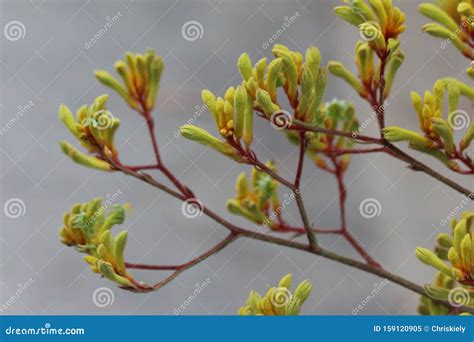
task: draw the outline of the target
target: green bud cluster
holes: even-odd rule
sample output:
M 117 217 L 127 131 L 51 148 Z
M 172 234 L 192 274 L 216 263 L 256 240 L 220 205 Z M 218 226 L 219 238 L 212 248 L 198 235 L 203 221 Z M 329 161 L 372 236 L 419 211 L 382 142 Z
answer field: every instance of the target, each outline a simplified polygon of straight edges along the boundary
M 273 217 L 280 214 L 281 207 L 278 195 L 278 187 L 279 183 L 267 174 L 254 168 L 252 171 L 250 185 L 244 172 L 238 176 L 236 184 L 236 194 L 235 198 L 231 199 L 227 202 L 227 208 L 232 213 L 243 217 L 259 225 L 266 225 L 271 229 L 277 225 Z M 272 171 L 276 170 L 274 163 L 270 161 L 265 164 Z
M 245 305 L 239 309 L 239 315 L 256 316 L 254 315 L 265 316 L 283 316 L 300 315 L 301 307 L 311 294 L 312 288 L 312 283 L 307 280 L 305 280 L 298 285 L 293 294 L 291 291 L 292 275 L 287 273 L 280 281 L 277 287 L 269 288 L 264 297 L 260 296 L 257 292 L 251 291 Z
M 423 25 L 422 30 L 435 37 L 441 38 L 445 40 L 442 45 L 443 49 L 447 44 L 452 44 L 465 56 L 470 59 L 474 59 L 474 53 L 469 43 L 474 32 L 474 3 L 470 0 L 453 0 L 442 2 L 438 5 L 430 3 L 424 3 L 419 6 L 420 13 L 434 21 Z
M 124 230 L 113 237 L 111 231 L 114 225 L 121 224 L 125 221 L 125 211 L 130 206 L 115 204 L 116 205 L 103 204 L 102 198 L 95 198 L 88 202 L 74 205 L 69 212 L 64 215 L 63 226 L 60 230 L 59 234 L 63 243 L 69 246 L 73 246 L 80 252 L 88 254 L 83 258 L 91 267 L 94 273 L 98 273 L 110 280 L 125 288 L 140 289 L 146 288 L 146 286 L 137 283 L 127 271 L 125 266 L 124 255 L 128 233 Z
M 394 126 L 384 128 L 384 138 L 391 142 L 404 141 L 408 142 L 410 147 L 414 149 L 430 155 L 436 158 L 454 171 L 459 171 L 461 167 L 451 158 L 457 154 L 461 154 L 471 143 L 474 137 L 474 121 L 467 128 L 458 146 L 455 145 L 453 129 L 464 128 L 456 126 L 458 121 L 469 121 L 467 112 L 462 111 L 458 109 L 460 98 L 465 97 L 474 101 L 474 88 L 464 83 L 452 78 L 446 78 L 437 81 L 433 87 L 432 91 L 426 91 L 423 98 L 416 92 L 411 93 L 412 102 L 417 115 L 422 134 L 409 130 Z M 443 115 L 444 109 L 444 98 L 447 93 L 449 115 Z
M 435 268 L 447 276 L 464 285 L 474 287 L 474 212 L 465 212 L 460 221 L 452 220 L 452 235 L 440 234 L 438 237 L 438 246 L 435 253 L 426 248 L 418 247 L 416 251 L 416 255 L 422 262 Z M 448 261 L 449 265 L 444 262 Z
M 112 115 L 106 108 L 106 102 L 109 95 L 102 95 L 97 97 L 92 105 L 88 106 L 84 105 L 79 108 L 75 117 L 67 106 L 61 104 L 59 108 L 59 118 L 72 134 L 89 153 L 100 156 L 105 155 L 113 159 L 117 159 L 117 151 L 114 144 L 114 136 L 120 124 L 120 120 Z M 85 154 L 81 152 L 67 142 L 61 140 L 60 145 L 64 153 L 77 163 L 87 167 L 105 171 L 111 171 L 111 165 L 102 159 Z
M 318 125 L 329 130 L 337 130 L 343 132 L 350 133 L 357 132 L 359 125 L 358 121 L 355 115 L 355 109 L 353 105 L 347 101 L 334 99 L 332 101 L 324 104 L 318 114 L 316 122 Z M 333 157 L 335 150 L 351 148 L 354 144 L 354 140 L 350 138 L 339 136 L 316 132 L 307 132 L 306 136 L 308 143 L 306 152 L 313 160 L 317 166 L 323 169 L 327 169 L 327 156 Z M 347 170 L 350 159 L 350 154 L 335 157 L 343 170 Z M 300 143 L 297 132 L 288 132 L 289 139 L 296 144 Z
M 124 61 L 121 60 L 116 62 L 115 67 L 116 72 L 120 75 L 122 82 L 120 82 L 108 72 L 104 70 L 99 70 L 95 72 L 95 76 L 101 83 L 110 88 L 120 95 L 131 108 L 149 113 L 154 108 L 160 81 L 164 66 L 161 57 L 157 56 L 153 50 L 148 50 L 144 55 L 127 52 Z

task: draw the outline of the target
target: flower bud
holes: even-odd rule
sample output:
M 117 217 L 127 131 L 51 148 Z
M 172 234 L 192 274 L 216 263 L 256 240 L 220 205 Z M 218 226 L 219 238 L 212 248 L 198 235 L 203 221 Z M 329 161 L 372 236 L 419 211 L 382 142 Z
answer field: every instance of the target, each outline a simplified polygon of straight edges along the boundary
M 63 152 L 71 158 L 75 162 L 81 165 L 91 168 L 103 171 L 112 171 L 112 166 L 108 163 L 104 161 L 94 157 L 89 156 L 79 151 L 71 145 L 64 141 L 60 141 L 60 146 Z
M 367 96 L 367 91 L 360 82 L 355 76 L 355 75 L 345 68 L 343 64 L 339 62 L 331 61 L 328 65 L 328 69 L 331 73 L 337 77 L 344 79 L 347 83 L 363 97 Z
M 272 102 L 270 95 L 266 91 L 262 89 L 258 89 L 256 95 L 256 99 L 257 103 L 262 110 L 263 110 L 265 114 L 270 115 L 280 110 L 280 109 L 277 105 Z
M 242 86 L 238 86 L 235 92 L 234 101 L 235 121 L 235 125 L 234 134 L 237 139 L 241 139 L 243 135 L 245 118 L 247 106 L 247 90 Z
M 305 302 L 311 293 L 312 289 L 312 283 L 307 280 L 305 280 L 299 284 L 295 290 L 294 295 L 297 298 L 303 303 Z
M 248 81 L 248 80 L 252 75 L 252 63 L 248 54 L 244 53 L 240 55 L 240 56 L 237 63 L 238 68 L 243 79 L 243 80 Z
M 439 23 L 451 31 L 458 31 L 458 24 L 444 11 L 440 8 L 434 4 L 430 3 L 422 3 L 418 8 L 420 13 L 429 18 Z
M 354 13 L 354 12 L 350 7 L 346 6 L 338 6 L 334 8 L 334 10 L 335 14 L 347 22 L 355 26 L 358 26 L 366 21 L 364 18 L 358 14 Z
M 265 82 L 265 86 L 273 101 L 277 100 L 276 99 L 276 90 L 278 77 L 281 71 L 283 60 L 282 58 L 276 58 L 269 64 L 268 69 L 266 76 Z
M 453 135 L 453 131 L 452 129 L 446 121 L 441 118 L 432 118 L 431 121 L 433 129 L 442 139 L 443 140 L 445 151 L 449 154 L 447 155 L 452 155 L 455 151 L 454 139 Z
M 207 147 L 209 147 L 237 161 L 241 160 L 239 159 L 238 153 L 229 143 L 224 142 L 213 136 L 205 130 L 201 128 L 191 125 L 185 125 L 180 128 L 181 134 L 186 138 L 197 142 Z
M 134 109 L 138 108 L 138 105 L 135 100 L 131 98 L 125 89 L 111 74 L 106 71 L 102 70 L 99 70 L 95 72 L 95 77 L 104 85 L 112 89 L 118 93 L 129 105 L 130 107 Z
M 419 247 L 416 250 L 416 255 L 420 261 L 430 266 L 432 266 L 440 271 L 450 277 L 452 276 L 452 269 L 449 267 L 438 258 L 438 256 L 431 251 L 425 248 Z
M 428 149 L 435 147 L 435 144 L 429 139 L 415 132 L 395 126 L 383 128 L 384 138 L 390 142 L 406 141 L 409 142 L 411 146 Z
M 288 274 L 281 278 L 281 279 L 278 285 L 280 287 L 285 288 L 289 290 L 291 289 L 292 275 L 290 274 Z

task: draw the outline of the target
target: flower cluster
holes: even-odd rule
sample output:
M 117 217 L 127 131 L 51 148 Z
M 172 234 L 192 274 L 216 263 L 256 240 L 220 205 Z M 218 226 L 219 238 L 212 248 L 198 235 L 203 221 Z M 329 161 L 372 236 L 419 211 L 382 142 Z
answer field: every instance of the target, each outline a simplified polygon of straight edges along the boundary
M 416 251 L 417 257 L 423 262 L 434 267 L 447 276 L 452 278 L 464 285 L 474 286 L 474 233 L 472 230 L 474 227 L 474 212 L 465 212 L 460 221 L 452 220 L 452 236 L 447 234 L 440 234 L 437 239 L 438 243 L 436 253 L 424 248 L 419 247 Z M 442 259 L 448 260 L 450 265 L 446 264 Z
M 275 227 L 279 224 L 271 218 L 276 215 L 280 216 L 280 201 L 278 195 L 278 187 L 279 183 L 267 174 L 254 168 L 252 171 L 250 185 L 244 172 L 238 176 L 236 184 L 236 197 L 227 202 L 227 207 L 230 212 L 234 214 L 239 215 L 259 225 L 268 225 L 270 228 Z M 275 171 L 275 165 L 269 161 L 266 165 L 270 170 Z
M 462 96 L 474 101 L 474 88 L 464 83 L 452 78 L 446 78 L 436 82 L 433 88 L 432 92 L 426 91 L 423 99 L 420 94 L 413 92 L 411 94 L 412 102 L 418 117 L 420 128 L 423 134 L 416 133 L 416 132 L 398 127 L 386 127 L 384 130 L 384 138 L 391 142 L 402 141 L 409 142 L 409 146 L 414 149 L 428 154 L 436 158 L 445 164 L 454 171 L 459 171 L 460 167 L 453 159 L 461 158 L 463 153 L 473 140 L 474 136 L 474 122 L 467 128 L 458 146 L 454 142 L 453 130 L 465 128 L 469 123 L 469 113 L 458 109 L 459 101 Z M 444 108 L 443 99 L 446 93 L 448 98 L 449 115 L 443 115 Z
M 128 205 L 112 205 L 108 210 L 100 198 L 96 198 L 86 203 L 77 204 L 72 207 L 70 211 L 64 215 L 64 225 L 60 230 L 61 241 L 68 246 L 73 246 L 80 252 L 88 254 L 83 258 L 91 267 L 94 273 L 98 273 L 110 280 L 125 288 L 134 289 L 146 289 L 147 286 L 136 282 L 133 278 L 127 271 L 125 266 L 124 255 L 128 233 L 127 231 L 123 231 L 113 237 L 110 230 L 114 225 L 121 224 L 125 221 L 125 212 Z
M 115 69 L 122 79 L 122 84 L 105 70 L 99 70 L 95 72 L 96 78 L 103 84 L 116 92 L 128 103 L 130 107 L 141 112 L 144 115 L 148 115 L 155 106 L 155 101 L 161 77 L 164 67 L 161 57 L 157 56 L 154 51 L 148 50 L 144 55 L 127 52 L 125 56 L 125 61 L 117 61 L 115 65 Z
M 294 118 L 309 123 L 314 123 L 319 111 L 327 80 L 327 74 L 320 66 L 320 51 L 315 47 L 308 48 L 303 62 L 303 57 L 301 53 L 289 50 L 286 46 L 276 44 L 272 51 L 275 57 L 267 66 L 267 58 L 262 58 L 254 65 L 246 52 L 239 57 L 237 65 L 243 80 L 237 88 L 231 87 L 226 91 L 223 98 L 217 97 L 209 90 L 203 90 L 202 95 L 202 100 L 209 110 L 214 120 L 218 132 L 223 140 L 216 137 L 204 130 L 192 125 L 183 125 L 180 130 L 182 135 L 191 140 L 198 142 L 240 162 L 245 161 L 242 156 L 244 150 L 249 151 L 253 138 L 253 112 L 257 111 L 282 129 L 291 127 L 292 118 L 289 113 L 281 123 L 278 115 L 282 111 L 278 101 L 277 88 L 282 87 L 294 111 Z M 245 146 L 245 150 L 242 146 L 242 141 Z
M 312 290 L 312 284 L 307 280 L 305 280 L 298 285 L 293 294 L 291 291 L 292 274 L 286 274 L 280 281 L 277 287 L 273 287 L 268 289 L 265 296 L 261 297 L 257 292 L 251 291 L 245 305 L 239 309 L 239 315 L 251 315 L 278 316 L 299 315 L 302 305 L 310 295 Z
M 445 315 L 449 314 L 449 309 L 444 305 L 429 298 L 425 296 L 421 296 L 420 301 L 418 308 L 418 312 L 422 315 Z M 445 289 L 449 291 L 455 287 L 455 281 L 453 278 L 449 277 L 442 273 L 438 272 L 435 277 L 434 282 L 429 286 Z
M 353 25 L 358 27 L 362 36 L 371 41 L 370 43 L 374 50 L 382 53 L 386 48 L 386 43 L 391 39 L 397 39 L 400 33 L 405 32 L 405 15 L 398 7 L 394 7 L 391 0 L 368 0 L 368 5 L 365 0 L 343 0 L 348 5 L 335 7 L 334 11 L 339 17 Z
M 202 99 L 212 115 L 218 132 L 225 141 L 220 140 L 203 129 L 192 125 L 181 126 L 180 131 L 183 136 L 213 149 L 237 161 L 240 161 L 241 139 L 248 148 L 251 145 L 253 137 L 253 103 L 249 97 L 244 87 L 238 86 L 237 88 L 231 87 L 226 91 L 224 98 L 218 97 L 217 99 L 214 94 L 208 90 L 202 91 Z
M 368 5 L 362 0 L 351 0 L 349 6 L 337 6 L 334 10 L 339 17 L 358 27 L 362 40 L 357 42 L 355 46 L 355 62 L 358 72 L 358 78 L 340 62 L 331 61 L 328 66 L 329 71 L 334 75 L 344 80 L 363 98 L 373 101 L 376 95 L 373 91 L 382 85 L 385 98 L 389 95 L 397 72 L 404 60 L 404 55 L 399 47 L 400 43 L 397 36 L 405 30 L 405 14 L 400 9 L 392 6 L 392 1 L 370 0 Z M 380 73 L 374 71 L 382 69 L 382 62 L 386 68 L 384 80 L 380 80 Z M 377 66 L 374 65 L 374 54 L 378 56 L 380 60 Z
M 472 61 L 474 58 L 474 53 L 472 49 L 472 42 L 474 42 L 474 3 L 470 0 L 452 0 L 441 2 L 439 6 L 431 3 L 424 3 L 419 6 L 419 11 L 428 18 L 434 21 L 423 26 L 422 30 L 435 37 L 441 38 L 445 40 L 444 46 L 451 43 L 464 55 Z M 471 66 L 469 74 L 472 76 L 474 71 Z
M 73 161 L 85 166 L 105 171 L 110 171 L 113 167 L 103 159 L 104 155 L 116 161 L 118 157 L 116 148 L 114 144 L 114 136 L 120 124 L 120 120 L 112 115 L 106 108 L 106 102 L 109 95 L 100 95 L 90 106 L 84 105 L 79 108 L 75 118 L 70 109 L 62 103 L 59 108 L 59 117 L 64 124 L 73 135 L 88 152 L 97 156 L 95 157 L 87 155 L 81 152 L 67 142 L 61 140 L 60 145 L 64 153 L 70 157 Z
M 328 164 L 328 160 L 335 160 L 340 166 L 343 171 L 347 169 L 350 159 L 350 154 L 341 155 L 337 155 L 338 150 L 351 148 L 354 144 L 354 140 L 350 138 L 315 132 L 307 132 L 306 137 L 308 144 L 306 152 L 311 158 L 317 166 L 324 170 L 330 170 Z M 329 130 L 337 130 L 347 133 L 352 133 L 357 131 L 359 127 L 358 121 L 355 115 L 355 110 L 352 104 L 346 101 L 334 99 L 322 106 L 316 121 L 318 125 Z M 291 131 L 288 135 L 289 139 L 297 144 L 299 140 L 297 133 Z

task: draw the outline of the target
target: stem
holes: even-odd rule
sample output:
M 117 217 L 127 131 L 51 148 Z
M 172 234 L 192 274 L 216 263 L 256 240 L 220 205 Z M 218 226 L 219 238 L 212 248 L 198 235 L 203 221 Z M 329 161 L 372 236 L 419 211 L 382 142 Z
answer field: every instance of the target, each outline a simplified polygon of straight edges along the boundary
M 407 154 L 394 145 L 388 142 L 378 138 L 363 136 L 356 133 L 349 133 L 345 132 L 328 130 L 314 125 L 308 124 L 294 120 L 293 123 L 293 129 L 301 131 L 306 131 L 319 132 L 339 136 L 348 137 L 366 142 L 377 144 L 384 147 L 384 151 L 396 158 L 407 163 L 412 171 L 420 171 L 427 174 L 441 182 L 449 187 L 471 199 L 474 199 L 474 192 L 449 179 L 450 178 L 445 177 L 426 165 Z
M 236 226 L 212 211 L 206 207 L 202 207 L 203 213 L 218 223 L 230 230 L 231 234 L 222 242 L 214 247 L 218 251 L 222 249 L 229 243 L 240 236 L 271 243 L 308 252 L 337 262 L 381 277 L 419 294 L 435 300 L 427 294 L 422 287 L 404 278 L 384 270 L 361 262 L 326 250 L 320 247 L 314 250 L 308 245 L 302 243 L 244 229 Z M 132 171 L 114 163 L 112 159 L 107 160 L 117 169 L 131 176 L 141 180 L 157 188 L 182 201 L 186 200 L 185 196 L 171 189 L 160 183 L 148 174 L 141 172 Z M 175 272 L 169 277 L 154 286 L 155 290 L 160 288 L 167 284 L 192 265 Z M 468 307 L 462 307 L 461 310 L 470 313 L 474 313 L 474 308 Z M 448 301 L 444 301 L 436 300 L 448 307 L 452 307 Z M 200 260 L 195 262 L 193 265 L 212 255 L 207 253 Z
M 196 258 L 184 264 L 180 265 L 180 267 L 175 270 L 172 274 L 163 280 L 157 283 L 153 286 L 152 290 L 157 290 L 161 288 L 173 280 L 183 272 L 189 268 L 201 262 L 225 248 L 229 244 L 233 241 L 238 237 L 238 233 L 231 232 L 227 237 L 203 254 Z
M 374 267 L 381 268 L 381 265 L 373 259 L 370 255 L 364 248 L 355 238 L 347 228 L 346 219 L 345 206 L 347 195 L 347 193 L 343 177 L 344 176 L 344 172 L 340 165 L 337 162 L 333 156 L 332 160 L 336 169 L 335 175 L 337 180 L 339 197 L 340 218 L 341 222 L 341 234 L 349 243 L 366 261 L 370 265 Z
M 306 138 L 304 132 L 300 132 L 300 150 L 296 175 L 294 183 L 295 191 L 294 190 L 296 202 L 301 216 L 308 240 L 310 246 L 312 250 L 317 250 L 318 246 L 317 240 L 315 235 L 311 228 L 307 213 L 301 196 L 300 185 L 303 168 L 304 164 L 304 160 L 307 144 Z

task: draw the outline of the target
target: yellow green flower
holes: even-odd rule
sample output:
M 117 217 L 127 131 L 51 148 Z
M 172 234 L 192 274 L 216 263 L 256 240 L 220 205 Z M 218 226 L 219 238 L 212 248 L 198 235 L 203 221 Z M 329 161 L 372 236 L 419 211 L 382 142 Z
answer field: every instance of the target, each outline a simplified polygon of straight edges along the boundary
M 286 274 L 280 281 L 277 287 L 269 288 L 264 296 L 260 296 L 257 292 L 251 291 L 245 305 L 239 309 L 239 315 L 248 315 L 252 316 L 256 315 L 271 316 L 281 316 L 300 315 L 301 307 L 310 295 L 312 290 L 312 284 L 307 280 L 305 280 L 298 285 L 293 293 L 291 291 L 292 274 Z
M 106 109 L 106 102 L 109 95 L 101 95 L 95 99 L 92 105 L 88 106 L 84 105 L 79 108 L 75 117 L 67 106 L 61 104 L 59 108 L 59 118 L 72 134 L 89 153 L 96 156 L 86 155 L 78 150 L 66 141 L 60 141 L 61 150 L 74 161 L 84 166 L 106 171 L 112 170 L 111 165 L 104 161 L 102 157 L 106 156 L 114 160 L 118 160 L 118 153 L 114 143 L 115 134 L 120 125 L 120 120 L 114 117 L 112 113 Z
M 416 253 L 417 257 L 423 262 L 439 270 L 440 272 L 464 285 L 474 286 L 474 222 L 474 212 L 465 212 L 459 221 L 455 220 L 452 221 L 452 232 L 451 236 L 444 234 L 438 236 L 438 246 L 435 253 L 428 249 L 420 247 L 417 248 Z M 446 259 L 449 263 L 448 265 L 443 259 Z
M 115 67 L 116 72 L 120 75 L 122 82 L 120 82 L 105 70 L 99 70 L 95 72 L 95 76 L 101 83 L 117 92 L 129 105 L 133 109 L 141 111 L 148 116 L 155 106 L 156 98 L 164 66 L 161 56 L 157 56 L 153 50 L 149 50 L 144 54 L 134 54 L 130 52 L 126 52 L 124 61 L 121 60 L 116 62 Z
M 250 185 L 244 172 L 238 176 L 236 184 L 236 196 L 227 202 L 227 208 L 232 213 L 243 217 L 257 224 L 267 226 L 271 228 L 277 227 L 279 223 L 279 217 L 281 209 L 280 201 L 278 195 L 278 187 L 279 183 L 267 174 L 254 168 L 252 171 Z M 266 163 L 266 167 L 274 171 L 276 166 L 271 161 Z

